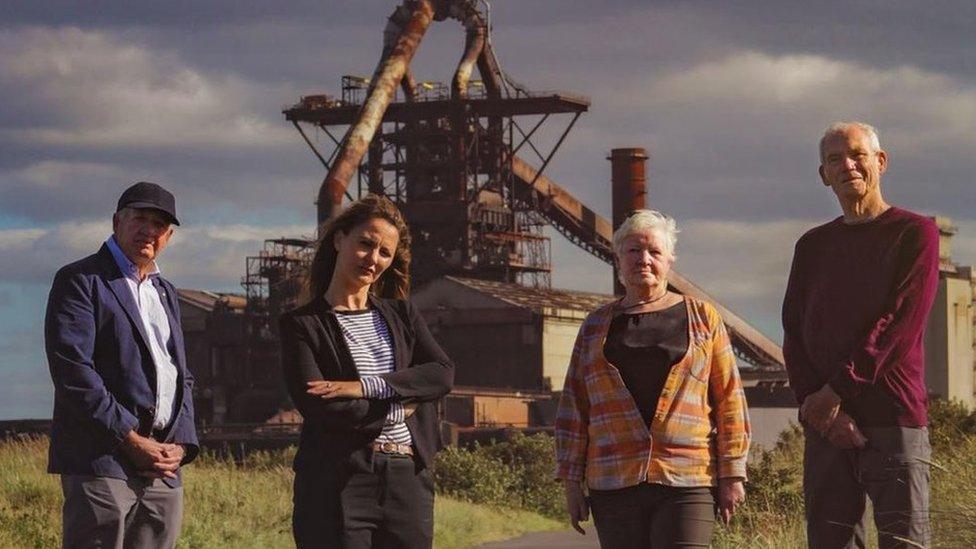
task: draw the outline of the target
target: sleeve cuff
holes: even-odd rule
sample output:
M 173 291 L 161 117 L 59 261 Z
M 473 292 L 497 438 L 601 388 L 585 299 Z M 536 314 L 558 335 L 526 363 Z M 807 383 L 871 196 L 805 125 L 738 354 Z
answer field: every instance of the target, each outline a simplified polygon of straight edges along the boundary
M 199 447 L 197 444 L 187 443 L 181 443 L 184 449 L 184 456 L 181 462 L 181 466 L 187 464 L 191 462 L 198 456 L 199 452 Z
M 405 411 L 403 405 L 398 402 L 391 402 L 389 411 L 386 417 L 386 424 L 391 425 L 405 422 Z
M 363 376 L 361 381 L 364 397 L 370 399 L 388 399 L 398 395 L 392 388 L 386 380 L 378 376 Z
M 115 440 L 116 444 L 118 444 L 125 440 L 129 433 L 130 432 L 137 429 L 139 423 L 137 418 L 126 410 L 122 409 L 123 413 L 121 413 L 118 423 L 108 429 L 112 434 Z
M 726 461 L 722 460 L 719 464 L 719 478 L 740 477 L 745 481 L 747 480 L 747 473 L 746 458 L 738 459 Z
M 859 396 L 864 389 L 865 383 L 859 381 L 853 378 L 850 374 L 852 367 L 851 363 L 847 362 L 827 383 L 842 400 L 847 401 L 851 400 Z
M 582 481 L 584 477 L 585 468 L 584 464 L 580 463 L 558 462 L 555 474 L 556 479 L 578 481 Z

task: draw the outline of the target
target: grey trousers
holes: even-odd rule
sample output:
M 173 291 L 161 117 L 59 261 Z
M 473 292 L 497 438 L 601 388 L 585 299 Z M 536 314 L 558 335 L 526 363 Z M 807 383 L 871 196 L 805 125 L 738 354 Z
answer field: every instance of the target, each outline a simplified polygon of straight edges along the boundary
M 183 510 L 183 486 L 172 488 L 158 479 L 120 479 L 79 475 L 61 475 L 61 483 L 64 496 L 63 519 L 63 545 L 64 549 L 85 548 L 174 548 L 180 529 Z
M 843 450 L 836 448 L 812 429 L 805 428 L 804 483 L 808 544 L 811 549 L 865 548 L 866 496 L 871 498 L 880 549 L 900 547 L 928 547 L 930 543 L 929 500 L 929 464 L 931 452 L 927 428 L 885 427 L 861 429 L 868 441 L 865 449 Z

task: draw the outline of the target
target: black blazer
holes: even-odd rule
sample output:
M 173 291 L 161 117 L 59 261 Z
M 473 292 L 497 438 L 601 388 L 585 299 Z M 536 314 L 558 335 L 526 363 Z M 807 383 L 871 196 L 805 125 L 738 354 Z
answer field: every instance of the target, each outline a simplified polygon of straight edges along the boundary
M 356 380 L 360 378 L 332 307 L 322 296 L 307 304 L 282 315 L 279 320 L 282 366 L 289 395 L 304 419 L 299 446 L 294 463 L 295 471 L 324 467 L 326 461 L 350 466 L 355 470 L 372 470 L 372 442 L 382 431 L 391 400 L 363 399 L 324 399 L 306 394 L 306 382 L 316 380 Z M 452 389 L 454 374 L 454 365 L 433 338 L 418 311 L 409 301 L 386 299 L 369 296 L 370 305 L 382 314 L 390 330 L 394 348 L 395 371 L 382 376 L 396 392 L 401 403 L 419 403 L 414 414 L 406 420 L 415 446 L 418 468 L 429 466 L 434 455 L 442 446 L 435 403 Z

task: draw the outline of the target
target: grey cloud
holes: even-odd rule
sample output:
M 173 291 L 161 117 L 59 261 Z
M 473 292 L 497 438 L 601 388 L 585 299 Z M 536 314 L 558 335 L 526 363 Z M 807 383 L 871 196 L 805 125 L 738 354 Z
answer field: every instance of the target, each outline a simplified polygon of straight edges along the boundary
M 55 29 L 25 29 L 18 31 L 3 31 L 0 37 L 3 47 L 0 59 L 0 90 L 21 92 L 21 103 L 10 111 L 46 112 L 57 120 L 45 125 L 5 124 L 2 137 L 10 141 L 26 141 L 41 147 L 74 146 L 126 148 L 130 147 L 205 146 L 212 148 L 226 146 L 250 148 L 288 141 L 290 133 L 267 113 L 252 110 L 251 105 L 263 91 L 260 86 L 232 76 L 202 74 L 173 55 L 150 51 L 97 31 L 87 31 L 67 27 Z
M 170 156 L 151 164 L 142 164 L 138 158 L 119 158 L 119 164 L 77 162 L 45 161 L 0 173 L 0 212 L 41 223 L 71 220 L 110 219 L 120 192 L 135 181 L 146 180 L 160 183 L 176 195 L 181 219 L 190 226 L 212 223 L 217 221 L 259 223 L 263 224 L 305 219 L 314 220 L 314 195 L 324 173 L 309 154 L 301 154 L 290 167 L 271 162 L 262 164 L 260 157 L 242 155 L 241 161 L 225 165 L 204 159 L 194 163 L 182 164 Z M 294 146 L 300 152 L 301 143 Z
M 719 217 L 762 218 L 816 214 L 835 215 L 836 205 L 817 177 L 816 142 L 826 123 L 837 119 L 860 118 L 877 124 L 893 161 L 884 185 L 893 198 L 910 208 L 959 216 L 967 215 L 972 196 L 969 177 L 975 167 L 969 150 L 976 119 L 976 87 L 946 76 L 908 67 L 885 70 L 814 56 L 775 57 L 756 52 L 734 52 L 724 57 L 654 77 L 622 79 L 596 91 L 593 103 L 600 99 L 605 111 L 593 114 L 589 130 L 574 137 L 566 153 L 577 173 L 585 173 L 591 181 L 606 180 L 606 166 L 594 167 L 594 152 L 625 141 L 633 145 L 646 145 L 650 151 L 650 193 L 656 204 L 681 216 L 715 215 Z M 936 183 L 919 185 L 915 181 L 931 181 L 931 169 L 937 172 Z M 587 154 L 591 167 L 577 167 Z
M 609 213 L 609 163 L 603 158 L 613 146 L 646 146 L 651 154 L 649 182 L 651 204 L 684 219 L 711 217 L 742 222 L 797 217 L 827 219 L 837 214 L 837 204 L 816 178 L 816 139 L 826 122 L 855 115 L 879 125 L 893 162 L 884 184 L 891 199 L 910 208 L 967 217 L 971 191 L 974 86 L 969 65 L 949 62 L 967 41 L 960 33 L 974 10 L 962 3 L 893 6 L 871 2 L 810 4 L 785 2 L 740 3 L 733 7 L 687 2 L 495 2 L 493 14 L 495 46 L 505 69 L 533 89 L 565 89 L 591 95 L 593 103 L 547 171 L 597 212 Z M 313 218 L 312 198 L 325 172 L 280 115 L 280 109 L 306 93 L 336 93 L 341 73 L 371 73 L 377 59 L 384 20 L 395 2 L 331 3 L 156 5 L 104 3 L 98 12 L 46 3 L 40 15 L 24 2 L 7 11 L 3 60 L 24 52 L 18 71 L 0 73 L 0 91 L 16 102 L 0 111 L 5 156 L 0 161 L 0 213 L 13 213 L 41 223 L 97 217 L 118 193 L 98 177 L 158 178 L 173 185 L 194 226 L 232 222 L 261 224 L 302 223 Z M 454 21 L 432 26 L 415 61 L 418 77 L 448 80 L 460 53 L 460 28 Z M 65 177 L 43 186 L 26 175 L 57 162 L 81 166 L 79 182 L 87 194 L 71 201 L 56 199 L 71 187 Z M 117 114 L 86 95 L 109 82 L 126 84 L 116 95 L 128 108 Z M 582 254 L 557 243 L 553 252 L 560 269 L 572 271 Z M 73 47 L 87 54 L 65 56 L 92 75 L 60 74 L 61 55 Z M 138 114 L 151 113 L 156 104 L 170 115 L 142 129 Z M 598 269 L 580 268 L 580 278 L 599 284 Z M 33 45 L 28 56 L 17 42 L 23 37 Z M 123 82 L 130 66 L 135 84 Z M 556 274 L 556 281 L 577 279 Z
M 94 252 L 101 243 L 111 232 L 111 221 L 107 219 L 103 222 L 67 223 L 48 229 L 12 229 L 0 230 L 0 254 L 13 260 L 0 263 L 0 279 L 6 283 L 31 284 L 48 285 L 60 267 Z
M 811 204 L 825 215 L 833 212 L 831 201 L 817 182 L 810 144 L 825 122 L 841 115 L 837 111 L 855 84 L 824 93 L 816 80 L 791 82 L 784 70 L 801 70 L 806 62 L 807 78 L 822 68 L 842 67 L 858 82 L 877 74 L 889 79 L 891 91 L 856 100 L 845 112 L 875 114 L 909 130 L 951 96 L 953 88 L 969 91 L 966 82 L 910 68 L 884 71 L 816 56 L 778 56 L 761 52 L 737 52 L 709 31 L 716 12 L 698 22 L 694 4 L 663 3 L 641 9 L 620 3 L 603 10 L 580 4 L 528 4 L 496 3 L 496 47 L 507 70 L 534 89 L 565 88 L 591 94 L 595 104 L 550 167 L 550 174 L 599 211 L 608 211 L 606 151 L 613 146 L 648 145 L 652 155 L 652 197 L 677 214 L 724 214 L 730 209 L 740 216 L 805 214 Z M 305 209 L 324 172 L 280 117 L 280 108 L 306 92 L 335 92 L 340 73 L 371 71 L 378 55 L 382 19 L 389 6 L 369 6 L 377 18 L 369 23 L 341 11 L 330 12 L 343 23 L 318 32 L 294 18 L 251 18 L 247 5 L 210 33 L 192 26 L 167 32 L 147 26 L 149 39 L 121 28 L 112 32 L 71 30 L 36 32 L 59 48 L 78 43 L 96 53 L 111 45 L 130 54 L 113 53 L 103 59 L 109 65 L 147 61 L 134 75 L 143 82 L 124 95 L 133 112 L 150 111 L 155 96 L 138 94 L 169 73 L 185 73 L 190 84 L 162 86 L 163 106 L 178 104 L 176 114 L 155 127 L 110 117 L 87 124 L 71 117 L 86 110 L 86 98 L 58 95 L 37 103 L 27 111 L 51 114 L 48 105 L 66 104 L 61 126 L 50 124 L 16 135 L 41 140 L 52 154 L 64 153 L 80 161 L 121 164 L 137 174 L 148 166 L 201 189 L 214 188 L 200 197 L 230 196 L 233 204 Z M 448 78 L 460 50 L 460 31 L 454 23 L 433 26 L 416 60 L 418 75 Z M 954 197 L 966 191 L 963 178 L 971 168 L 948 161 L 939 183 Z M 37 154 L 37 148 L 9 138 L 10 161 L 24 167 L 23 157 Z M 938 210 L 940 201 L 916 192 L 902 196 L 908 204 Z M 801 95 L 776 98 L 762 88 L 772 82 L 780 92 L 794 85 Z M 898 175 L 914 181 L 916 175 L 906 169 L 891 176 L 892 191 L 897 193 Z M 952 142 L 947 136 L 929 141 L 936 150 Z M 285 181 L 288 193 L 266 191 L 278 181 Z M 902 90 L 900 76 L 923 75 Z M 775 212 L 760 197 L 781 197 Z M 48 88 L 84 89 L 69 78 L 66 85 Z M 557 11 L 545 26 L 540 25 L 545 12 Z M 865 109 L 870 100 L 889 109 Z M 119 70 L 103 68 L 110 82 Z M 251 79 L 252 70 L 268 81 Z
M 164 275 L 179 286 L 217 290 L 240 291 L 239 281 L 245 272 L 245 257 L 259 253 L 265 239 L 284 237 L 296 237 L 313 232 L 314 225 L 257 226 L 242 224 L 228 224 L 179 228 L 159 260 Z M 95 252 L 111 233 L 111 224 L 104 222 L 67 223 L 44 229 L 14 229 L 0 230 L 0 254 L 17 260 L 0 263 L 0 279 L 6 283 L 45 285 L 49 284 L 58 268 Z
M 552 287 L 557 288 L 572 289 L 576 290 L 609 294 L 613 292 L 612 269 L 608 264 L 578 248 L 553 230 L 548 227 L 545 231 L 551 239 L 551 251 L 554 268 L 552 275 Z
M 675 268 L 733 311 L 749 320 L 768 336 L 777 341 L 782 337 L 779 315 L 790 267 L 795 241 L 807 230 L 824 221 L 807 219 L 788 219 L 758 222 L 739 221 L 732 219 L 689 219 L 679 222 L 680 233 Z
M 182 229 L 175 235 L 161 262 L 166 276 L 178 286 L 219 291 L 243 292 L 240 282 L 245 273 L 245 257 L 258 255 L 265 239 L 286 237 L 293 238 L 311 235 L 314 231 L 314 223 L 306 225 L 259 227 L 238 224 Z
M 145 25 L 149 22 L 163 27 L 199 26 L 208 27 L 242 21 L 280 21 L 309 19 L 326 26 L 334 25 L 336 20 L 347 21 L 374 16 L 373 11 L 382 7 L 387 10 L 392 9 L 388 2 L 328 2 L 329 6 L 320 0 L 290 0 L 286 2 L 240 1 L 231 0 L 156 2 L 147 1 L 135 2 L 120 0 L 98 2 L 98 9 L 92 9 L 91 5 L 65 0 L 46 0 L 42 2 L 27 0 L 10 0 L 5 6 L 4 21 L 20 24 L 73 24 L 89 26 L 113 26 L 124 27 Z
M 74 163 L 54 161 L 44 161 L 23 168 L 0 173 L 0 204 L 0 210 L 27 219 L 47 221 L 99 216 L 108 219 L 114 211 L 117 197 L 128 182 L 127 175 L 123 167 L 86 162 Z
M 145 179 L 162 182 L 176 191 L 191 216 L 197 210 L 201 216 L 225 209 L 229 215 L 264 209 L 277 215 L 290 211 L 312 211 L 310 204 L 324 171 L 280 114 L 287 84 L 261 85 L 242 78 L 205 74 L 173 55 L 155 52 L 99 31 L 83 31 L 75 28 L 43 29 L 0 30 L 0 90 L 20 103 L 5 106 L 0 117 L 0 141 L 6 150 L 0 165 L 0 212 L 42 222 L 69 219 L 88 219 L 109 214 L 121 188 L 135 180 Z
M 809 2 L 772 0 L 732 4 L 676 1 L 606 0 L 599 2 L 580 0 L 492 1 L 494 29 L 502 37 L 509 31 L 537 39 L 539 52 L 545 43 L 552 43 L 558 56 L 572 50 L 583 62 L 604 51 L 619 51 L 632 59 L 661 52 L 684 57 L 683 51 L 708 51 L 714 54 L 732 49 L 755 49 L 777 54 L 811 52 L 849 60 L 865 60 L 880 67 L 909 63 L 937 71 L 973 75 L 973 65 L 966 62 L 968 38 L 976 18 L 976 6 L 966 0 L 941 1 L 928 3 L 831 0 L 816 3 L 815 9 Z M 207 58 L 207 35 L 214 36 L 215 55 L 225 55 L 224 65 L 237 63 L 228 44 L 241 45 L 247 54 L 249 45 L 263 42 L 272 49 L 292 53 L 280 56 L 283 63 L 332 51 L 303 47 L 308 36 L 326 37 L 351 29 L 375 42 L 387 16 L 398 2 L 391 0 L 327 2 L 308 0 L 273 3 L 228 1 L 164 3 L 146 2 L 99 2 L 99 10 L 75 2 L 15 0 L 6 3 L 2 21 L 7 25 L 64 25 L 129 30 L 135 40 L 158 33 L 173 43 L 187 37 L 186 49 Z M 288 28 L 271 42 L 260 31 L 251 39 L 245 29 Z M 643 45 L 639 51 L 625 47 L 637 41 Z M 249 68 L 257 72 L 267 63 L 255 63 Z M 356 44 L 355 35 L 344 42 Z M 261 56 L 256 49 L 249 54 Z

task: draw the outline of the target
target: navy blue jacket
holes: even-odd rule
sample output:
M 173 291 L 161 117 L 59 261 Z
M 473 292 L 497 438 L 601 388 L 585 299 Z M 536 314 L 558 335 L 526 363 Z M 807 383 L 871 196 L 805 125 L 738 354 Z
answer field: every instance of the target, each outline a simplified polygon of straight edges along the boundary
M 45 346 L 55 392 L 48 471 L 52 473 L 99 476 L 126 479 L 136 471 L 119 444 L 132 429 L 143 430 L 155 412 L 156 373 L 146 334 L 132 292 L 107 246 L 103 245 L 97 253 L 60 269 L 55 277 L 49 297 L 45 321 Z M 171 330 L 170 354 L 175 359 L 178 375 L 173 417 L 159 439 L 186 445 L 185 465 L 200 452 L 193 417 L 192 387 L 193 379 L 186 365 L 177 291 L 171 283 L 157 276 L 152 278 L 168 316 Z M 172 486 L 180 484 L 178 478 L 166 482 Z

